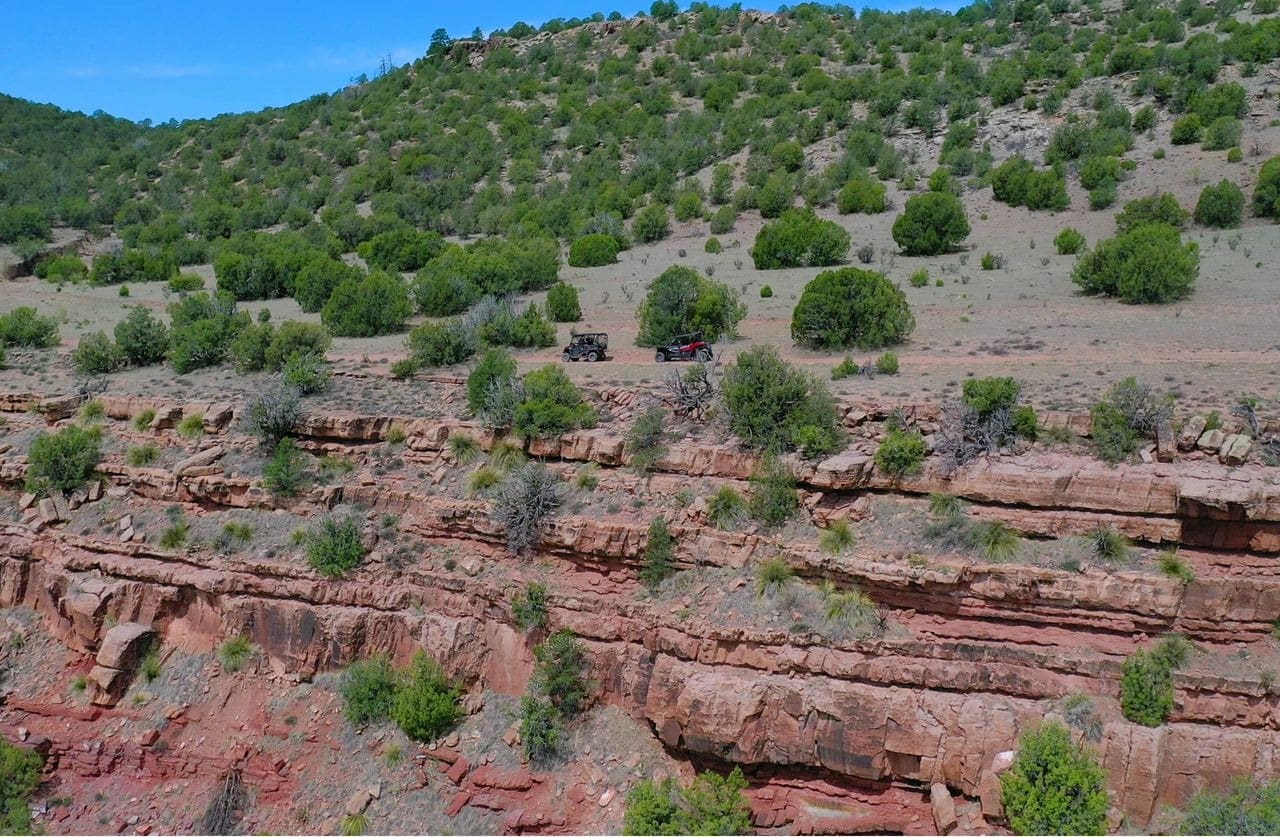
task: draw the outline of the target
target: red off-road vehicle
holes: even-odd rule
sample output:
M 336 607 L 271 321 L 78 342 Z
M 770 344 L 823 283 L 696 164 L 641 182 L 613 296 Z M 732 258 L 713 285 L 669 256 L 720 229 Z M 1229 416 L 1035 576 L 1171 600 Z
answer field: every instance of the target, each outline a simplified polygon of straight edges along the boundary
M 705 363 L 711 361 L 713 357 L 713 349 L 711 344 L 703 339 L 702 333 L 696 332 L 688 334 L 678 335 L 666 344 L 658 347 L 655 353 L 655 361 L 659 363 L 670 361 L 687 361 L 691 360 Z

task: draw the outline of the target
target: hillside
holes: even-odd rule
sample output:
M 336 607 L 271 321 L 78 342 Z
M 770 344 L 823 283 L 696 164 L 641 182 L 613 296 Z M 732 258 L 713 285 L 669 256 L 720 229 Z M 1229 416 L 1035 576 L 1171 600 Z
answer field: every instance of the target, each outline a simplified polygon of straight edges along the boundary
M 1280 688 L 1280 336 L 1280 17 L 1275 0 L 1196 2 L 1025 1 L 893 14 L 805 4 L 775 14 L 656 2 L 648 15 L 516 25 L 479 40 L 435 36 L 421 60 L 288 107 L 154 126 L 0 98 L 0 743 L 1 823 L 48 833 L 1222 833 L 1248 818 L 1261 834 L 1280 829 Z M 574 363 L 561 347 L 602 331 Z

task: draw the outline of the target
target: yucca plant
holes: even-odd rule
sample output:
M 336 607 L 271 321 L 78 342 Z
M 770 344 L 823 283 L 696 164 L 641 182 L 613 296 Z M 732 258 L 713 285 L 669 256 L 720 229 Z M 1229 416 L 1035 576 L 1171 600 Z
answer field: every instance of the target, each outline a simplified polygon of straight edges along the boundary
M 456 463 L 460 465 L 467 465 L 474 461 L 480 455 L 480 447 L 474 438 L 465 434 L 454 434 L 447 437 L 451 455 Z
M 1119 563 L 1127 559 L 1130 549 L 1130 544 L 1127 538 L 1111 527 L 1100 527 L 1088 536 L 1089 550 L 1094 557 L 1109 563 Z
M 843 518 L 832 521 L 819 535 L 819 546 L 822 552 L 831 555 L 842 555 L 852 549 L 856 539 L 849 522 Z
M 489 460 L 491 465 L 503 471 L 510 471 L 522 464 L 526 458 L 523 449 L 517 444 L 505 439 L 496 441 L 490 451 Z
M 1016 532 L 1000 521 L 984 521 L 973 526 L 971 533 L 971 541 L 987 560 L 1001 562 L 1012 559 L 1016 554 L 1021 543 L 1021 538 Z
M 708 501 L 707 512 L 707 518 L 716 527 L 723 530 L 731 529 L 746 519 L 747 515 L 747 507 L 746 502 L 742 495 L 730 486 L 720 486 Z
M 778 556 L 761 562 L 757 569 L 756 576 L 756 593 L 757 597 L 771 596 L 779 592 L 789 584 L 794 578 L 794 572 L 790 565 L 783 559 Z
M 468 479 L 468 497 L 477 497 L 502 482 L 502 474 L 494 468 L 489 466 L 483 466 L 471 474 Z
M 1194 580 L 1194 573 L 1191 567 L 1175 548 L 1160 552 L 1159 563 L 1161 572 L 1168 577 L 1173 578 L 1185 584 Z

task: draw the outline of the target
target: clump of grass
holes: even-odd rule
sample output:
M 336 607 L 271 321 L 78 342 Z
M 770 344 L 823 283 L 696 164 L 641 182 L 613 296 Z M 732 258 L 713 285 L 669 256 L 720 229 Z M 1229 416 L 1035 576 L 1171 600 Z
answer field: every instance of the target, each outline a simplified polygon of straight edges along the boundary
M 822 552 L 831 555 L 841 555 L 847 553 L 854 545 L 856 538 L 848 521 L 844 519 L 839 519 L 831 522 L 829 526 L 822 530 L 819 537 L 819 546 Z
M 588 463 L 578 470 L 575 476 L 574 484 L 580 489 L 589 491 L 595 489 L 599 483 L 598 470 L 594 463 Z
M 1152 653 L 1154 658 L 1172 671 L 1183 669 L 1190 662 L 1190 657 L 1194 650 L 1194 646 L 1186 636 L 1177 633 L 1166 635 L 1157 643 Z
M 471 474 L 468 479 L 467 493 L 469 497 L 476 497 L 497 486 L 503 480 L 502 473 L 490 466 L 483 466 Z
M 455 462 L 461 465 L 466 465 L 476 460 L 480 453 L 480 446 L 473 437 L 465 434 L 453 434 L 448 437 L 450 452 Z
M 233 673 L 242 669 L 255 652 L 255 647 L 246 635 L 239 635 L 225 640 L 219 648 L 217 653 L 221 666 L 225 671 Z
M 232 521 L 225 524 L 222 530 L 227 537 L 233 540 L 245 543 L 247 543 L 253 539 L 253 530 L 250 525 L 241 521 Z
M 146 431 L 154 420 L 157 412 L 151 408 L 147 408 L 138 413 L 133 419 L 132 423 L 135 430 L 140 431 Z
M 995 562 L 1007 561 L 1015 557 L 1021 544 L 1021 538 L 1015 531 L 1000 521 L 985 521 L 976 524 L 971 528 L 969 538 L 971 542 L 983 555 L 986 559 Z
M 824 613 L 825 619 L 834 626 L 856 633 L 868 633 L 879 621 L 879 612 L 871 598 L 856 587 L 845 591 L 838 591 L 829 588 L 825 590 Z
M 404 761 L 404 750 L 399 744 L 393 743 L 387 746 L 383 752 L 383 762 L 388 767 L 395 767 Z
M 82 422 L 94 422 L 102 420 L 105 416 L 105 406 L 100 400 L 94 399 L 83 404 L 79 412 L 79 417 Z
M 385 441 L 391 445 L 399 445 L 404 443 L 407 438 L 407 430 L 402 424 L 396 423 L 390 426 L 386 432 Z
M 202 414 L 191 414 L 183 417 L 176 426 L 176 430 L 179 436 L 188 440 L 192 440 L 200 438 L 204 433 L 204 420 Z
M 358 837 L 366 832 L 368 825 L 368 817 L 362 813 L 348 814 L 343 818 L 341 824 L 341 832 L 344 837 Z
M 756 593 L 757 597 L 771 596 L 779 592 L 789 584 L 794 578 L 794 571 L 786 561 L 778 556 L 761 562 L 757 568 L 756 575 Z
M 1112 527 L 1101 527 L 1088 536 L 1088 547 L 1091 555 L 1100 560 L 1115 564 L 1120 563 L 1129 558 L 1130 544 L 1126 538 Z
M 524 451 L 519 445 L 506 439 L 496 441 L 490 451 L 489 460 L 491 465 L 503 471 L 510 471 L 522 464 L 526 458 Z
M 151 648 L 143 657 L 141 661 L 140 670 L 144 677 L 148 683 L 152 682 L 158 678 L 162 669 L 161 659 L 157 649 Z
M 325 455 L 316 461 L 316 467 L 319 474 L 326 479 L 350 473 L 355 469 L 355 464 L 346 458 L 330 455 Z
M 931 516 L 940 520 L 954 520 L 963 517 L 963 503 L 959 498 L 951 494 L 936 492 L 929 495 L 929 512 Z
M 78 693 L 76 694 L 82 693 L 87 689 L 88 681 L 87 677 L 84 675 L 76 675 L 72 680 L 70 685 L 73 692 Z
M 151 465 L 159 458 L 160 452 L 159 448 L 153 444 L 145 444 L 133 447 L 126 453 L 126 460 L 129 465 L 133 467 L 145 467 Z
M 747 505 L 745 500 L 739 492 L 729 486 L 720 486 L 708 501 L 707 512 L 707 518 L 716 527 L 723 530 L 729 530 L 744 521 L 747 517 Z
M 160 544 L 163 548 L 170 549 L 176 549 L 181 547 L 186 544 L 189 536 L 189 523 L 184 520 L 179 520 L 175 522 L 163 532 L 160 539 Z
M 1159 566 L 1162 574 L 1186 584 L 1194 580 L 1194 573 L 1190 566 L 1180 554 L 1177 549 L 1173 548 L 1161 552 L 1159 556 Z

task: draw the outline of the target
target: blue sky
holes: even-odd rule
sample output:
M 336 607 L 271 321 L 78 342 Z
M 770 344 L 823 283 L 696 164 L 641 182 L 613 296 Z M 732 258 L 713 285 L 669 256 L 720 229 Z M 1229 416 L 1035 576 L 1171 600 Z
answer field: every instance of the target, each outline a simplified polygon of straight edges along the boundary
M 187 0 L 133 0 L 121 3 L 81 0 L 54 0 L 49 4 L 13 0 L 4 11 L 5 25 L 0 31 L 0 92 L 84 112 L 99 110 L 136 120 L 205 117 L 291 103 L 320 92 L 336 90 L 360 73 L 374 74 L 383 55 L 399 66 L 423 54 L 433 30 L 442 26 L 455 36 L 465 36 L 478 26 L 486 32 L 522 20 L 537 25 L 551 18 L 588 17 L 592 12 L 617 10 L 628 17 L 649 3 L 630 0 L 619 6 L 602 6 L 598 0 L 492 0 L 477 2 L 335 2 L 331 0 L 287 3 L 238 0 L 210 3 Z M 744 7 L 773 9 L 779 2 L 743 2 Z M 876 7 L 893 8 L 916 4 L 885 0 Z M 953 8 L 953 2 L 927 4 Z

